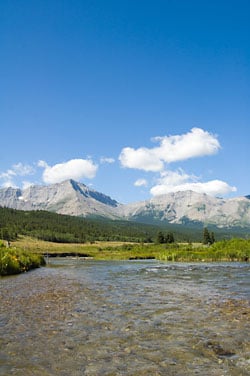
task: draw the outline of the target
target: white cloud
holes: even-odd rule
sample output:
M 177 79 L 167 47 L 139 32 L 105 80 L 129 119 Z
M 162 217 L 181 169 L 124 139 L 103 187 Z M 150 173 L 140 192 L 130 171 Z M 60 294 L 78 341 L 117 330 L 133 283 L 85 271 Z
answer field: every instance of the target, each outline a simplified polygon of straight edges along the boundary
M 25 176 L 34 174 L 34 172 L 35 172 L 33 167 L 27 164 L 22 164 L 21 162 L 13 165 L 13 170 L 15 174 L 16 175 L 21 176 Z
M 119 159 L 123 167 L 138 169 L 140 169 L 146 171 L 151 171 L 155 172 L 160 171 L 163 169 L 164 165 L 157 154 L 156 149 L 154 149 L 140 148 L 136 150 L 132 148 L 128 147 L 124 148 L 123 148 L 120 154 Z
M 18 163 L 12 166 L 10 170 L 9 168 L 7 171 L 0 174 L 0 178 L 3 179 L 7 179 L 11 178 L 15 176 L 23 176 L 30 175 L 34 173 L 34 168 L 31 166 L 26 164 Z
M 6 180 L 10 179 L 14 176 L 16 175 L 14 171 L 10 169 L 8 170 L 7 171 L 0 174 L 0 178 Z
M 87 160 L 81 159 L 73 159 L 63 163 L 56 164 L 53 166 L 49 166 L 46 162 L 42 161 L 39 162 L 40 167 L 44 167 L 43 178 L 44 182 L 48 184 L 52 184 L 60 182 L 69 179 L 79 180 L 83 178 L 88 178 L 90 179 L 95 177 L 98 167 L 98 166 L 94 164 L 92 160 L 88 159 Z
M 158 149 L 158 154 L 161 159 L 168 163 L 174 162 L 182 160 L 186 160 L 190 158 L 199 157 L 207 155 L 213 155 L 219 150 L 220 146 L 216 136 L 202 129 L 198 128 L 192 128 L 191 131 L 183 135 L 168 136 L 162 137 L 156 137 L 155 140 L 160 142 L 160 146 Z
M 192 128 L 191 131 L 185 134 L 181 135 L 158 137 L 153 138 L 153 140 L 160 143 L 160 146 L 152 148 L 148 148 L 142 147 L 135 149 L 128 147 L 123 148 L 120 154 L 119 159 L 123 167 L 139 169 L 146 171 L 154 171 L 152 172 L 162 171 L 164 167 L 164 163 L 169 163 L 184 160 L 191 158 L 214 154 L 219 150 L 220 146 L 216 136 L 199 128 Z
M 168 170 L 161 172 L 161 175 L 159 180 L 158 181 L 162 184 L 168 186 L 175 186 L 183 184 L 189 181 L 191 181 L 193 182 L 198 180 L 198 177 L 194 175 L 190 175 L 186 173 L 181 169 L 175 170 L 177 171 Z
M 35 171 L 33 167 L 27 164 L 24 164 L 20 162 L 21 163 L 13 164 L 11 168 L 4 172 L 0 173 L 0 179 L 4 180 L 3 181 L 2 186 L 5 187 L 17 187 L 13 180 L 19 176 L 24 176 L 31 175 L 35 173 Z
M 111 164 L 115 162 L 115 159 L 114 158 L 106 157 L 101 157 L 100 162 L 100 163 L 104 164 L 105 163 Z
M 141 187 L 141 186 L 145 186 L 146 188 L 147 184 L 148 184 L 146 179 L 139 179 L 135 181 L 134 186 Z
M 197 181 L 198 177 L 191 175 L 186 174 L 182 169 L 177 171 L 165 171 L 161 173 L 161 176 L 158 180 L 158 184 L 151 188 L 150 192 L 154 196 L 167 193 L 180 191 L 191 190 L 200 193 L 205 193 L 212 196 L 225 195 L 237 191 L 236 187 L 231 186 L 225 182 L 220 180 L 213 180 L 206 182 L 201 182 Z
M 45 161 L 41 160 L 39 160 L 37 164 L 38 167 L 44 168 L 49 167 L 47 163 Z

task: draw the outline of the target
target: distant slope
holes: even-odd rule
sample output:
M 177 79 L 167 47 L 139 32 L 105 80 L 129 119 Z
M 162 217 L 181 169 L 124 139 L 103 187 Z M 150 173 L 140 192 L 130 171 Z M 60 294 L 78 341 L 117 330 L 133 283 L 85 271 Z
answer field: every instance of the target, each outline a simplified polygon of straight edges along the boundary
M 123 205 L 106 195 L 90 188 L 85 185 L 72 180 L 68 180 L 61 183 L 55 184 L 48 186 L 32 186 L 23 190 L 12 188 L 8 188 L 0 189 L 0 206 L 23 210 L 44 210 L 66 215 L 97 218 L 101 218 L 133 221 L 151 224 L 173 224 L 199 227 L 208 225 L 223 228 L 243 228 L 250 229 L 250 196 L 240 197 L 227 199 L 217 198 L 211 196 L 190 191 L 175 192 L 164 195 L 154 197 L 150 200 Z
M 107 219 L 92 219 L 58 214 L 46 211 L 24 211 L 7 208 L 0 208 L 0 238 L 9 239 L 14 239 L 19 235 L 27 235 L 36 237 L 43 240 L 59 242 L 89 242 L 98 240 L 113 241 L 121 241 L 144 242 L 152 241 L 156 236 L 159 229 L 157 226 L 147 225 L 126 221 L 118 221 Z
M 128 221 L 104 219 L 93 219 L 64 215 L 46 211 L 25 211 L 0 207 L 0 238 L 12 240 L 16 239 L 18 235 L 23 235 L 35 237 L 39 239 L 50 241 L 68 243 L 79 243 L 97 241 L 149 242 L 155 242 L 159 231 L 162 231 L 165 235 L 170 232 L 173 233 L 175 241 L 182 242 L 200 242 L 203 238 L 203 225 L 200 223 L 190 223 L 186 225 L 182 225 L 159 222 L 159 226 Z M 215 240 L 228 239 L 235 237 L 247 237 L 247 232 L 243 228 L 223 229 L 219 229 L 214 226 L 210 226 L 209 230 L 214 232 L 215 236 Z
M 127 205 L 123 207 L 125 217 L 130 220 L 135 220 L 147 223 L 158 223 L 162 222 L 175 224 L 196 224 L 211 225 L 228 228 L 233 227 L 250 227 L 250 200 L 245 197 L 241 197 L 230 199 L 217 198 L 203 194 L 198 193 L 191 191 L 181 191 L 158 196 L 146 201 Z

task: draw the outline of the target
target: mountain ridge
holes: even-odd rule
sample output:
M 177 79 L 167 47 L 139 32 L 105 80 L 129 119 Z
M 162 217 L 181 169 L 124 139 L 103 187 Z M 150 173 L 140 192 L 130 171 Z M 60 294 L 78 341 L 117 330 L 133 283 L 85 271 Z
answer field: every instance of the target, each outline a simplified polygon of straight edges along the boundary
M 188 191 L 183 191 L 173 192 L 162 195 L 156 196 L 141 203 L 128 204 L 125 209 L 127 217 L 139 218 L 142 220 L 146 217 L 150 216 L 154 218 L 158 221 L 165 221 L 169 223 L 173 223 L 180 224 L 188 221 L 204 223 L 202 224 L 212 224 L 221 227 L 239 226 L 250 227 L 250 201 L 245 197 L 239 197 L 227 199 L 210 196 L 204 193 L 198 193 L 190 190 Z
M 250 195 L 227 199 L 210 196 L 204 193 L 198 193 L 190 190 L 175 192 L 153 197 L 148 200 L 141 201 L 128 204 L 122 204 L 108 196 L 89 187 L 82 183 L 70 179 L 63 182 L 45 186 L 35 185 L 22 190 L 19 188 L 13 188 L 9 187 L 0 189 L 0 206 L 23 210 L 45 210 L 67 215 L 76 216 L 89 217 L 93 216 L 111 219 L 118 219 L 150 223 L 170 223 L 174 224 L 199 223 L 206 225 L 210 224 L 220 227 L 250 227 Z

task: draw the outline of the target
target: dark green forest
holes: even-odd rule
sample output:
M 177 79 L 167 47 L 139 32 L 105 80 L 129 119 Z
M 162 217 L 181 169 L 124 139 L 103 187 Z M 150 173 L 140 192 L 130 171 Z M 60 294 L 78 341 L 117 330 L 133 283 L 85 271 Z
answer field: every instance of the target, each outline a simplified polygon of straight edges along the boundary
M 104 219 L 88 219 L 84 218 L 58 214 L 46 211 L 23 211 L 6 208 L 0 208 L 0 238 L 11 241 L 17 239 L 18 235 L 27 235 L 35 237 L 42 240 L 65 243 L 81 243 L 95 241 L 121 241 L 144 242 L 153 242 L 155 239 L 159 230 L 158 226 L 137 223 L 124 221 L 115 221 Z
M 165 224 L 161 226 L 128 221 L 115 220 L 111 220 L 100 218 L 84 218 L 58 214 L 46 211 L 24 211 L 0 207 L 0 238 L 10 241 L 17 239 L 18 235 L 32 236 L 42 240 L 65 243 L 82 243 L 96 241 L 118 241 L 143 242 L 147 243 L 159 241 L 159 231 L 166 240 L 170 233 L 173 241 L 180 242 L 203 242 L 203 228 L 202 224 L 190 226 Z M 227 239 L 237 236 L 246 238 L 248 235 L 245 229 L 223 230 L 215 228 L 209 228 L 216 240 Z

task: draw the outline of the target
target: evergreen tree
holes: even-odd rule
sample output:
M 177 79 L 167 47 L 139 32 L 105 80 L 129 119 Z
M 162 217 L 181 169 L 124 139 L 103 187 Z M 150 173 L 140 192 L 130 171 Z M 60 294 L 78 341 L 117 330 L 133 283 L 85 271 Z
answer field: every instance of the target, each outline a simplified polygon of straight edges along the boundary
M 210 239 L 212 245 L 215 241 L 214 232 L 211 232 L 210 235 Z
M 164 235 L 163 235 L 162 231 L 159 231 L 157 235 L 157 243 L 159 244 L 163 244 L 165 241 Z
M 203 231 L 203 243 L 206 244 L 211 244 L 211 240 L 209 232 L 206 226 Z
M 169 232 L 166 237 L 165 239 L 165 243 L 174 243 L 174 236 L 172 232 Z

